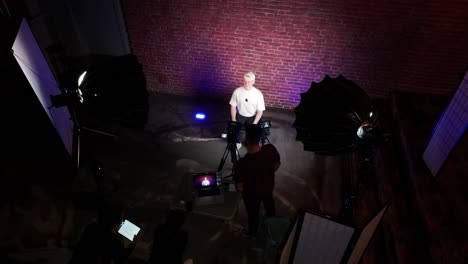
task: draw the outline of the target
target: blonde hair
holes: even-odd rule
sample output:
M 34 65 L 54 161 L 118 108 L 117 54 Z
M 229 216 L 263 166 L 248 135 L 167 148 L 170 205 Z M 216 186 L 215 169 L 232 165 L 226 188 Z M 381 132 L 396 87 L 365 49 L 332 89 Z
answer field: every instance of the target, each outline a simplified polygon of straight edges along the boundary
M 248 80 L 249 81 L 255 81 L 255 73 L 253 72 L 248 72 L 244 74 L 244 79 Z

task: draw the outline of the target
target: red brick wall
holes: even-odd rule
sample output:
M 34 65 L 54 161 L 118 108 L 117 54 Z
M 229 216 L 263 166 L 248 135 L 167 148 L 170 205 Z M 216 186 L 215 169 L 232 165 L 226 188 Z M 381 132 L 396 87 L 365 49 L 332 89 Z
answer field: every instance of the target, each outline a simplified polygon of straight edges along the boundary
M 458 85 L 466 69 L 468 58 L 468 5 L 465 0 L 429 1 L 389 0 L 385 1 L 349 0 L 338 1 L 310 0 L 280 1 L 259 1 L 143 0 L 139 1 L 123 0 L 123 8 L 132 49 L 144 66 L 150 91 L 187 95 L 208 95 L 229 97 L 233 89 L 241 85 L 243 73 L 251 70 L 257 73 L 257 87 L 263 91 L 268 107 L 294 108 L 300 99 L 300 93 L 308 89 L 312 81 L 320 81 L 327 74 L 335 78 L 339 73 L 354 81 L 374 97 L 387 96 L 393 89 L 444 94 L 451 94 Z

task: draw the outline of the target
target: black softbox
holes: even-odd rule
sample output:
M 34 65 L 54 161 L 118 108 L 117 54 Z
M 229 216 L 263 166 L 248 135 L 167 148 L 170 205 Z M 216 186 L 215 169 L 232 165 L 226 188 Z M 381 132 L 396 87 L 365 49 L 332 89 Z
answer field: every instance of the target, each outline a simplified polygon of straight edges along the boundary
M 353 82 L 340 75 L 336 78 L 332 78 L 327 75 L 321 82 L 317 83 L 313 82 L 310 88 L 307 92 L 301 94 L 301 100 L 298 106 L 294 110 L 296 115 L 296 119 L 293 125 L 297 131 L 297 135 L 296 139 L 303 142 L 304 146 L 304 150 L 315 152 L 319 154 L 332 155 L 347 151 L 351 151 L 357 148 L 360 144 L 369 142 L 376 116 L 373 112 L 371 101 L 368 95 L 358 86 Z
M 135 55 L 129 54 L 123 56 L 113 57 L 92 65 L 86 69 L 86 74 L 80 86 L 84 100 L 79 109 L 80 119 L 83 125 L 99 123 L 114 123 L 134 128 L 142 129 L 147 122 L 148 112 L 148 93 L 146 87 L 146 81 L 142 67 Z

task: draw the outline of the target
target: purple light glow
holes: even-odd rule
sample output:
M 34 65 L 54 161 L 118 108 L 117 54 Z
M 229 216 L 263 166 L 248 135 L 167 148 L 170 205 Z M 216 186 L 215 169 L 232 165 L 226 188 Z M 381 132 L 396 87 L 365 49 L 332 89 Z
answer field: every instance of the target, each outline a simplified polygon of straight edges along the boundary
M 204 113 L 196 113 L 195 116 L 196 119 L 200 120 L 204 120 L 206 116 Z

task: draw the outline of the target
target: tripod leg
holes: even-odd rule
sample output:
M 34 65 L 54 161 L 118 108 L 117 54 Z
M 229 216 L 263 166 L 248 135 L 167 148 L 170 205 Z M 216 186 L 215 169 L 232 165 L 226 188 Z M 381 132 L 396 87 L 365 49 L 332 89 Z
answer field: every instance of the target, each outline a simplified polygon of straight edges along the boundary
M 235 165 L 237 161 L 239 156 L 240 156 L 238 151 L 236 145 L 232 145 L 232 147 L 231 145 L 229 149 L 231 156 L 231 161 L 233 165 Z
M 231 145 L 229 149 L 229 151 L 231 155 L 231 161 L 233 165 L 232 167 L 231 174 L 231 175 L 224 178 L 233 177 L 234 175 L 234 173 L 235 167 L 237 163 L 238 159 L 240 159 L 240 155 L 238 150 L 236 146 L 237 145 Z
M 224 152 L 219 165 L 218 168 L 218 170 L 216 171 L 220 172 L 223 168 L 228 155 L 228 146 L 227 146 Z
M 268 144 L 271 144 L 268 138 L 269 137 L 263 136 L 261 139 L 261 143 L 263 147 L 265 144 L 265 142 L 268 142 Z

